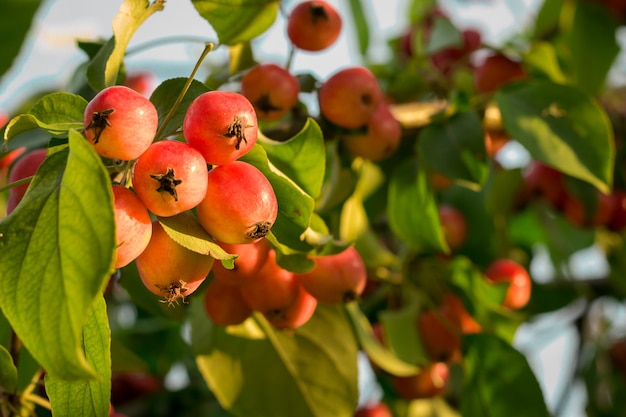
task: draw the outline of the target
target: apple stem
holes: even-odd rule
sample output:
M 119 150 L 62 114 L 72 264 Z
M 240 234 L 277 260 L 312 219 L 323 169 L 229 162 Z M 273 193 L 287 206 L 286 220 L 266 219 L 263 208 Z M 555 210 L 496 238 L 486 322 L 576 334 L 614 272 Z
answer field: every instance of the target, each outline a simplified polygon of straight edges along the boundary
M 168 113 L 165 119 L 161 125 L 156 133 L 155 137 L 155 141 L 158 141 L 170 121 L 174 115 L 179 106 L 187 92 L 191 84 L 194 79 L 196 74 L 205 58 L 216 46 L 212 43 L 207 43 L 204 49 L 196 63 L 193 69 L 184 86 L 172 107 Z

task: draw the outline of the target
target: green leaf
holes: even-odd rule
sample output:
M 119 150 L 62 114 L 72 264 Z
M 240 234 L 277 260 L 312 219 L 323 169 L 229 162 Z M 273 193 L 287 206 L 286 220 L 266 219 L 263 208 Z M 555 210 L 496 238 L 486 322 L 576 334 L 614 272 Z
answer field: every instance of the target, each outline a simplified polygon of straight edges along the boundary
M 487 177 L 488 169 L 485 145 L 485 135 L 478 115 L 473 112 L 462 112 L 454 115 L 445 121 L 432 123 L 422 129 L 417 142 L 423 161 L 431 168 L 447 177 L 479 185 L 483 185 Z
M 103 297 L 98 297 L 87 315 L 87 319 L 83 332 L 83 339 L 85 354 L 88 362 L 98 374 L 99 379 L 90 381 L 67 381 L 47 373 L 45 380 L 46 393 L 50 400 L 52 412 L 55 417 L 73 416 L 92 417 L 101 417 L 109 415 L 111 384 L 111 362 L 110 335 L 106 304 Z
M 550 415 L 545 404 L 540 386 L 525 357 L 510 345 L 495 336 L 486 333 L 467 335 L 464 339 L 464 362 L 463 392 L 460 405 L 461 415 L 470 416 L 495 417 L 499 416 L 516 417 L 525 417 L 531 415 L 535 417 L 546 417 Z M 519 399 L 523 399 L 523 407 L 520 407 Z
M 530 45 L 530 49 L 524 54 L 523 59 L 524 67 L 532 73 L 541 74 L 545 76 L 556 83 L 565 84 L 567 79 L 560 66 L 559 59 L 555 47 L 552 43 L 545 41 L 535 41 Z
M 374 335 L 371 325 L 367 318 L 361 311 L 357 303 L 350 303 L 346 305 L 346 310 L 351 321 L 356 336 L 362 349 L 364 350 L 370 360 L 383 370 L 393 375 L 402 376 L 409 376 L 417 374 L 420 369 L 413 363 L 405 361 L 399 357 L 390 349 L 379 342 Z
M 4 133 L 4 140 L 7 142 L 21 133 L 34 129 L 40 128 L 44 130 L 54 137 L 67 137 L 69 129 L 81 130 L 84 126 L 84 110 L 87 105 L 87 101 L 80 96 L 74 94 L 63 92 L 58 92 L 46 95 L 37 101 L 27 114 L 23 114 L 15 117 L 8 124 Z
M 616 32 L 618 25 L 617 19 L 610 15 L 606 6 L 584 1 L 578 1 L 571 27 L 567 37 L 567 43 L 570 51 L 576 77 L 576 82 L 579 87 L 590 94 L 597 94 L 603 87 L 608 73 L 620 51 L 620 46 L 617 41 Z M 592 59 L 589 58 L 592 50 Z
M 534 22 L 533 35 L 534 38 L 542 38 L 551 35 L 558 30 L 559 22 L 563 5 L 563 0 L 544 0 L 537 14 Z
M 394 310 L 383 310 L 379 312 L 378 317 L 383 328 L 385 338 L 388 344 L 398 357 L 408 363 L 419 365 L 427 365 L 430 361 L 428 355 L 424 349 L 421 338 L 416 325 L 419 312 L 417 304 L 413 303 L 400 309 Z
M 277 197 L 278 205 L 278 213 L 277 218 L 272 228 L 272 232 L 281 243 L 295 250 L 310 251 L 318 242 L 307 241 L 305 233 L 310 230 L 311 220 L 313 214 L 314 202 L 313 198 L 309 195 L 292 180 L 278 169 L 268 160 L 266 152 L 258 142 L 249 152 L 240 159 L 257 167 L 269 180 Z
M 225 267 L 229 269 L 233 268 L 236 255 L 229 254 L 216 243 L 213 239 L 202 227 L 195 216 L 189 212 L 184 212 L 177 215 L 168 217 L 159 217 L 158 219 L 167 234 L 175 241 L 182 246 L 192 251 L 213 257 L 214 259 L 221 260 Z
M 291 179 L 300 187 L 313 198 L 317 198 L 320 194 L 325 172 L 325 149 L 323 133 L 314 119 L 309 118 L 302 129 L 292 138 L 286 141 L 279 142 L 263 137 L 259 142 L 265 151 L 272 164 Z
M 162 127 L 168 114 L 173 107 L 179 95 L 188 79 L 183 77 L 178 78 L 174 78 L 163 81 L 154 91 L 149 100 L 154 104 L 159 116 L 158 129 L 167 135 L 181 128 L 186 111 L 193 100 L 202 94 L 210 90 L 200 81 L 193 80 L 178 107 L 176 111 L 168 122 L 165 128 Z
M 408 159 L 399 164 L 393 171 L 391 175 L 388 194 L 387 216 L 392 230 L 395 234 L 414 248 L 426 251 L 449 252 L 440 223 L 436 201 L 428 185 L 428 175 L 424 170 L 417 167 L 415 161 Z
M 192 0 L 193 5 L 201 16 L 208 21 L 217 34 L 220 44 L 232 45 L 251 40 L 266 31 L 274 22 L 277 16 L 280 2 L 276 0 Z
M 0 346 L 0 387 L 2 387 L 4 391 L 9 392 L 9 393 L 14 391 L 17 385 L 17 381 L 18 375 L 17 369 L 10 354 L 4 346 Z
M 252 67 L 256 64 L 251 43 L 249 42 L 243 42 L 233 45 L 228 48 L 229 52 L 229 75 L 236 75 Z
M 567 174 L 592 184 L 601 191 L 608 193 L 612 185 L 615 150 L 612 129 L 607 115 L 593 98 L 575 87 L 556 84 L 548 81 L 534 81 L 505 86 L 496 93 L 496 100 L 500 109 L 504 126 L 508 133 L 525 147 L 533 157 Z
M 222 406 L 234 416 L 243 417 L 253 416 L 258 417 L 352 417 L 357 403 L 357 344 L 342 306 L 329 306 L 319 305 L 313 317 L 299 329 L 287 332 L 274 329 L 262 316 L 256 314 L 241 325 L 222 327 L 211 324 L 204 311 L 202 302 L 191 302 L 192 346 L 197 354 L 196 361 L 202 375 Z
M 32 23 L 33 18 L 39 7 L 42 2 L 39 0 L 2 0 L 2 12 L 0 15 L 0 39 L 3 39 L 0 43 L 0 78 L 12 67 L 14 60 L 18 55 L 29 31 Z
M 366 56 L 369 46 L 369 37 L 370 31 L 366 15 L 364 12 L 362 0 L 349 0 L 349 4 L 353 21 L 356 31 L 359 47 L 359 51 L 362 56 Z
M 101 49 L 90 63 L 87 70 L 88 80 L 92 88 L 97 91 L 116 84 L 119 72 L 122 66 L 127 47 L 136 30 L 154 13 L 164 9 L 165 0 L 157 0 L 153 2 L 146 0 L 124 0 L 112 22 L 113 36 Z
M 115 232 L 111 186 L 107 172 L 99 157 L 83 136 L 75 131 L 69 131 L 69 148 L 49 155 L 40 167 L 21 203 L 0 225 L 0 305 L 5 315 L 26 347 L 49 374 L 62 379 L 73 380 L 94 377 L 94 371 L 86 359 L 81 347 L 83 326 L 94 299 L 101 293 L 112 269 L 115 244 Z

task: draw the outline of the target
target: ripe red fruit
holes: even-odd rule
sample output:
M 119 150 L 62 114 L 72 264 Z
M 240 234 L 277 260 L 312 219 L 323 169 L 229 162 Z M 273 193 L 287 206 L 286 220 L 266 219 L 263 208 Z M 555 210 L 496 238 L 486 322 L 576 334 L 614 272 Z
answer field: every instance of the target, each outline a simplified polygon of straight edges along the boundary
M 402 377 L 397 376 L 393 376 L 392 381 L 394 389 L 398 396 L 407 400 L 411 400 L 423 398 L 431 398 L 440 395 L 445 392 L 449 382 L 450 374 L 449 366 L 444 362 L 435 362 L 423 368 L 420 372 L 415 375 Z
M 476 50 L 480 48 L 482 42 L 481 33 L 473 29 L 468 29 L 461 32 L 462 38 L 462 45 L 458 47 L 450 47 L 433 53 L 430 57 L 431 63 L 443 74 L 448 74 L 456 67 L 463 66 L 461 65 L 469 66 L 469 55 Z
M 241 80 L 241 92 L 253 105 L 259 120 L 271 121 L 280 119 L 292 109 L 297 101 L 300 88 L 297 78 L 286 69 L 275 64 L 269 63 L 259 64 L 246 73 Z
M 626 190 L 620 189 L 614 189 L 612 194 L 613 204 L 614 209 L 611 217 L 608 222 L 608 226 L 611 230 L 619 232 L 623 231 L 626 227 Z
M 8 176 L 11 165 L 23 154 L 27 151 L 27 147 L 19 147 L 12 150 L 0 157 L 0 187 L 6 184 L 8 180 Z
M 443 204 L 439 206 L 438 211 L 445 239 L 449 246 L 450 250 L 454 251 L 460 248 L 464 244 L 467 234 L 467 223 L 464 215 L 459 210 L 452 206 Z
M 185 298 L 194 292 L 209 274 L 214 262 L 212 257 L 191 251 L 182 246 L 169 237 L 158 221 L 152 221 L 152 235 L 150 241 L 145 249 L 136 259 L 136 266 L 142 281 L 149 291 L 164 298 L 161 302 L 166 302 L 170 305 L 177 303 L 180 298 L 185 303 Z
M 626 338 L 622 338 L 614 341 L 609 347 L 608 352 L 609 358 L 615 370 L 617 370 L 621 375 L 625 382 L 626 380 Z
M 259 271 L 256 279 L 239 286 L 242 295 L 247 304 L 254 310 L 270 317 L 280 315 L 293 304 L 298 295 L 299 289 L 299 284 L 294 273 L 282 268 L 277 264 L 275 259 L 276 255 L 275 251 L 271 250 L 265 264 Z
M 318 92 L 318 97 L 321 115 L 335 125 L 349 129 L 354 129 L 366 126 L 382 99 L 382 93 L 376 77 L 365 67 L 358 66 L 345 68 L 333 74 L 323 83 Z
M 141 200 L 131 191 L 123 186 L 113 184 L 112 188 L 114 199 L 114 210 L 116 233 L 116 251 L 114 268 L 121 268 L 127 265 L 138 257 L 143 251 L 149 243 L 152 232 L 151 218 L 147 209 Z
M 278 205 L 272 186 L 262 172 L 252 165 L 241 161 L 235 161 L 225 165 L 218 166 L 209 171 L 206 195 L 197 207 L 197 213 L 198 219 L 203 228 L 218 241 L 233 244 L 251 243 L 264 237 L 270 232 L 278 213 Z
M 400 144 L 402 133 L 401 125 L 391 112 L 389 106 L 381 102 L 378 106 L 367 124 L 367 133 L 361 134 L 344 136 L 342 139 L 344 148 L 353 155 L 374 161 L 380 161 L 386 159 L 394 154 L 398 148 Z
M 153 144 L 138 158 L 133 167 L 132 176 L 134 190 L 150 211 L 158 216 L 172 216 L 197 206 L 204 197 L 207 189 L 207 168 L 205 160 L 199 152 L 186 143 L 173 140 L 164 140 Z
M 419 314 L 417 322 L 418 330 L 421 336 L 422 342 L 431 359 L 438 361 L 445 361 L 456 358 L 460 355 L 461 337 L 464 334 L 477 333 L 481 331 L 481 327 L 466 310 L 460 298 L 451 293 L 445 293 L 439 306 L 434 309 L 425 310 Z
M 9 173 L 9 183 L 11 183 L 33 176 L 46 157 L 47 150 L 42 148 L 30 151 L 24 154 L 14 162 Z M 14 187 L 10 189 L 6 207 L 7 215 L 11 213 L 23 198 L 30 183 L 28 182 Z
M 319 0 L 310 0 L 298 4 L 291 12 L 287 20 L 287 33 L 288 37 L 294 46 L 302 50 L 315 52 L 323 50 L 327 48 L 335 42 L 339 36 L 342 26 L 342 20 L 336 9 L 325 1 Z
M 568 194 L 563 205 L 563 214 L 571 223 L 578 227 L 598 227 L 608 224 L 613 214 L 615 206 L 615 201 L 611 195 L 597 191 L 596 195 L 597 197 L 595 211 L 589 214 L 582 201 L 572 195 Z
M 207 314 L 216 325 L 223 326 L 234 325 L 242 323 L 252 314 L 252 310 L 247 304 L 243 298 L 239 286 L 230 285 L 215 279 L 208 284 L 204 299 L 204 306 Z M 221 263 L 215 262 L 214 268 Z
M 149 97 L 153 91 L 155 86 L 156 80 L 156 76 L 153 72 L 149 71 L 140 71 L 128 74 L 127 73 L 124 81 L 124 85 L 136 91 L 144 96 Z
M 146 97 L 129 87 L 116 85 L 106 88 L 98 93 L 87 105 L 84 112 L 84 133 L 89 142 L 93 144 L 97 153 L 106 158 L 124 160 L 132 160 L 137 158 L 152 144 L 158 125 L 158 116 L 156 108 Z
M 318 302 L 316 298 L 311 295 L 299 284 L 296 298 L 288 307 L 281 311 L 278 311 L 264 314 L 266 318 L 274 327 L 282 329 L 295 329 L 305 324 L 313 316 Z
M 212 269 L 215 279 L 231 285 L 236 285 L 243 284 L 251 280 L 256 278 L 258 271 L 262 268 L 266 261 L 271 247 L 267 239 L 263 238 L 255 242 L 247 244 L 230 244 L 219 242 L 218 243 L 227 253 L 239 255 L 234 261 L 234 267 L 230 269 L 225 268 L 221 262 L 216 262 Z
M 227 91 L 209 91 L 197 97 L 188 108 L 183 121 L 183 134 L 187 142 L 201 153 L 208 164 L 221 165 L 234 161 L 249 151 L 256 142 L 258 134 L 257 117 L 253 106 L 247 98 L 241 94 Z
M 383 402 L 363 406 L 356 410 L 354 417 L 394 417 L 389 407 Z
M 111 403 L 117 406 L 161 391 L 163 387 L 162 381 L 157 376 L 142 372 L 126 372 L 124 373 L 117 373 L 112 376 L 111 383 Z
M 474 73 L 474 82 L 477 93 L 486 93 L 493 92 L 511 81 L 525 79 L 527 75 L 521 63 L 513 60 L 499 53 L 488 56 L 476 66 Z
M 311 271 L 297 275 L 299 281 L 304 288 L 319 301 L 326 304 L 336 304 L 345 303 L 357 299 L 362 293 L 365 287 L 367 279 L 367 274 L 365 265 L 358 251 L 353 247 L 349 247 L 338 254 L 314 257 L 315 266 Z
M 565 187 L 563 174 L 559 171 L 537 160 L 533 160 L 522 171 L 523 188 L 521 194 L 520 199 L 524 200 L 528 198 L 540 197 L 544 199 L 554 207 L 557 208 L 561 207 L 566 197 L 567 192 Z
M 496 283 L 508 282 L 509 284 L 503 303 L 505 307 L 516 310 L 525 307 L 528 303 L 531 296 L 532 282 L 527 270 L 521 264 L 509 259 L 498 259 L 492 263 L 485 272 L 486 279 L 491 282 Z

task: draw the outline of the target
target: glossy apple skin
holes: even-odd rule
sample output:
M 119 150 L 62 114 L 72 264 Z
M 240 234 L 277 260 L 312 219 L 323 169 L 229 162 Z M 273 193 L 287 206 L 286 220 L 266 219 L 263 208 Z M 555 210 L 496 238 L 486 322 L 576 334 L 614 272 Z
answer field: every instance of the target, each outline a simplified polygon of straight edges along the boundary
M 258 273 L 256 279 L 239 286 L 242 296 L 246 302 L 253 310 L 269 316 L 278 316 L 291 306 L 298 296 L 299 288 L 299 284 L 294 273 L 280 267 L 276 262 L 276 255 L 275 250 L 271 250 L 265 264 Z
M 266 319 L 275 327 L 281 329 L 296 329 L 308 322 L 315 312 L 318 302 L 316 298 L 311 295 L 299 284 L 297 294 L 295 300 L 286 308 L 284 310 L 265 314 Z
M 532 281 L 526 269 L 518 263 L 509 259 L 499 259 L 492 262 L 485 272 L 485 276 L 488 281 L 495 283 L 500 283 L 505 282 L 509 284 L 503 302 L 503 306 L 515 310 L 523 309 L 528 303 L 531 297 L 532 287 Z
M 342 143 L 346 150 L 353 155 L 377 162 L 388 158 L 396 152 L 400 144 L 402 135 L 402 128 L 399 122 L 393 115 L 388 105 L 383 102 L 381 102 L 373 114 L 367 125 L 367 130 L 365 134 L 357 135 L 349 135 L 342 138 Z
M 35 175 L 37 170 L 46 158 L 47 150 L 42 148 L 40 149 L 36 149 L 25 153 L 15 161 L 10 170 L 8 179 L 9 183 L 12 183 L 25 178 Z M 10 189 L 6 207 L 6 212 L 8 216 L 22 200 L 28 188 L 30 181 L 29 182 L 16 186 Z
M 209 91 L 199 96 L 191 103 L 186 112 L 183 122 L 183 134 L 187 143 L 199 151 L 209 165 L 223 165 L 236 160 L 248 152 L 257 141 L 258 133 L 257 116 L 252 104 L 243 94 L 227 91 Z
M 138 257 L 148 245 L 152 234 L 152 222 L 148 210 L 140 199 L 130 190 L 123 186 L 113 184 L 112 189 L 114 200 L 114 213 L 116 232 L 116 247 L 114 268 L 121 268 L 127 265 Z
M 383 402 L 373 404 L 364 406 L 356 410 L 354 417 L 394 417 L 389 407 Z
M 139 157 L 152 143 L 158 127 L 158 114 L 156 108 L 145 96 L 126 86 L 111 86 L 101 91 L 89 102 L 84 111 L 84 135 L 93 146 L 98 154 L 106 158 L 122 160 L 133 160 Z
M 234 325 L 243 323 L 252 314 L 252 310 L 245 301 L 241 293 L 239 286 L 227 284 L 215 279 L 208 284 L 204 299 L 204 307 L 207 314 L 216 325 L 223 326 Z M 221 262 L 215 262 L 214 267 L 219 264 Z
M 338 254 L 314 257 L 315 266 L 311 271 L 297 275 L 299 281 L 303 287 L 321 303 L 330 304 L 342 304 L 359 298 L 365 287 L 367 279 L 367 273 L 364 262 L 359 253 L 354 247 L 350 246 Z
M 137 160 L 133 166 L 132 173 L 133 188 L 139 197 L 150 211 L 156 215 L 166 217 L 175 215 L 195 207 L 203 200 L 206 193 L 208 183 L 206 162 L 200 153 L 188 144 L 173 140 L 164 140 L 152 144 Z M 168 176 L 171 172 L 171 179 L 174 183 L 163 182 L 162 176 Z
M 342 25 L 342 21 L 341 17 L 335 8 L 325 1 L 319 0 L 308 0 L 299 4 L 292 10 L 287 19 L 287 35 L 292 44 L 299 49 L 312 52 L 316 52 L 321 51 L 331 46 L 337 39 L 341 33 Z
M 205 197 L 197 206 L 197 213 L 198 219 L 203 228 L 218 241 L 231 244 L 239 244 L 252 243 L 266 236 L 275 222 L 278 212 L 278 204 L 272 186 L 262 172 L 252 165 L 241 161 L 235 161 L 225 165 L 218 166 L 209 171 L 207 191 Z
M 271 247 L 270 243 L 267 239 L 263 238 L 255 242 L 244 244 L 229 244 L 222 242 L 217 242 L 227 253 L 239 256 L 234 261 L 234 267 L 230 269 L 225 268 L 221 262 L 216 262 L 212 269 L 215 279 L 231 285 L 240 285 L 256 279 L 257 274 L 267 260 Z
M 441 225 L 445 238 L 451 251 L 455 251 L 462 247 L 467 237 L 467 222 L 464 215 L 457 209 L 453 206 L 441 204 L 438 209 Z
M 155 220 L 152 224 L 152 235 L 149 243 L 145 249 L 137 258 L 135 262 L 140 278 L 148 290 L 156 295 L 163 297 L 162 301 L 172 305 L 176 304 L 180 299 L 185 303 L 185 298 L 193 293 L 207 277 L 215 261 L 212 257 L 191 251 L 182 246 L 169 237 L 159 222 Z
M 511 59 L 501 54 L 494 54 L 487 57 L 480 63 L 476 67 L 474 73 L 474 82 L 477 93 L 491 93 L 497 90 L 507 83 L 517 80 L 522 80 L 528 77 L 526 72 L 520 62 Z
M 377 80 L 371 71 L 364 67 L 356 66 L 341 69 L 333 74 L 323 83 L 318 92 L 318 99 L 321 113 L 325 119 L 338 126 L 348 129 L 355 129 L 365 127 L 374 113 L 382 99 L 382 93 Z
M 423 368 L 417 375 L 403 377 L 395 376 L 392 379 L 394 389 L 398 396 L 407 400 L 412 400 L 424 398 L 432 398 L 444 393 L 449 384 L 450 374 L 449 366 L 444 362 L 434 362 Z
M 297 78 L 286 69 L 275 64 L 271 63 L 263 63 L 254 67 L 245 74 L 241 81 L 241 93 L 253 104 L 258 119 L 266 121 L 274 121 L 279 119 L 286 115 L 297 103 L 300 87 Z
M 417 325 L 424 347 L 429 355 L 429 357 L 435 361 L 442 361 L 455 360 L 460 357 L 461 341 L 462 334 L 480 333 L 483 329 L 466 310 L 460 298 L 454 294 L 448 292 L 444 294 L 440 305 L 433 309 L 425 310 L 419 314 L 417 321 Z

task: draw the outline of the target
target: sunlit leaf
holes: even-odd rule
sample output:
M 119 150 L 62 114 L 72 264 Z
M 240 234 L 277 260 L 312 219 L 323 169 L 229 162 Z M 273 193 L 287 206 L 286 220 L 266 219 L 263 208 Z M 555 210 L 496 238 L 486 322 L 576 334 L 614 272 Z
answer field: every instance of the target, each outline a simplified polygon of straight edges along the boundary
M 590 183 L 607 194 L 612 186 L 615 149 L 611 125 L 607 115 L 593 98 L 575 87 L 556 84 L 549 81 L 533 81 L 506 86 L 496 93 L 496 100 L 500 109 L 503 123 L 507 132 L 530 152 L 531 156 L 569 175 Z
M 14 59 L 18 56 L 31 25 L 36 12 L 42 2 L 39 0 L 4 0 L 2 3 L 2 12 L 0 15 L 0 38 L 3 40 L 0 43 L 0 78 L 10 69 L 13 64 Z
M 192 251 L 210 256 L 221 261 L 227 269 L 232 269 L 236 255 L 229 254 L 217 244 L 214 240 L 202 227 L 195 216 L 189 212 L 184 212 L 174 216 L 164 217 L 160 217 L 159 220 L 165 231 L 172 239 L 182 246 Z
M 220 43 L 230 45 L 248 41 L 265 32 L 274 22 L 277 16 L 280 2 L 276 0 L 192 0 L 193 5 L 201 16 L 208 21 L 212 28 L 216 31 Z
M 267 417 L 290 416 L 315 417 L 352 417 L 357 401 L 357 344 L 342 306 L 318 306 L 315 315 L 305 324 L 294 331 L 282 331 L 275 329 L 261 316 L 256 314 L 241 325 L 222 327 L 211 324 L 206 315 L 201 302 L 192 303 L 192 345 L 197 355 L 196 360 L 199 370 L 222 406 L 236 417 Z
M 561 69 L 555 47 L 552 43 L 545 41 L 535 41 L 530 45 L 530 49 L 524 54 L 523 59 L 524 67 L 529 70 L 529 72 L 539 75 L 540 74 L 557 83 L 565 83 L 567 80 L 565 75 Z
M 89 381 L 67 381 L 54 376 L 47 373 L 45 381 L 46 393 L 49 397 L 52 410 L 54 416 L 73 416 L 96 417 L 107 416 L 109 412 L 111 392 L 111 364 L 110 335 L 106 305 L 104 298 L 100 297 L 94 302 L 93 308 L 86 315 L 87 319 L 83 333 L 83 339 L 85 354 L 87 361 L 98 374 L 98 379 Z
M 99 157 L 83 136 L 75 131 L 69 131 L 69 148 L 49 155 L 40 167 L 21 203 L 0 225 L 0 305 L 5 315 L 27 348 L 50 375 L 67 380 L 86 379 L 96 374 L 82 351 L 82 333 L 86 318 L 95 298 L 100 294 L 112 270 L 115 239 L 112 193 L 108 174 Z
M 460 402 L 460 408 L 462 416 L 473 416 L 494 417 L 498 416 L 523 417 L 531 415 L 537 417 L 546 417 L 550 415 L 547 409 L 540 386 L 524 355 L 502 340 L 487 333 L 467 335 L 464 340 L 463 351 L 464 360 L 463 391 Z M 519 399 L 523 399 L 523 408 L 519 403 Z
M 87 105 L 87 101 L 80 96 L 74 94 L 63 92 L 49 94 L 38 100 L 28 113 L 19 115 L 12 119 L 8 124 L 4 133 L 4 140 L 9 141 L 14 137 L 26 131 L 39 128 L 43 129 L 51 135 L 57 137 L 67 137 L 69 129 L 81 130 L 84 126 L 84 110 Z
M 18 374 L 16 366 L 13 362 L 13 359 L 10 354 L 4 346 L 0 346 L 0 386 L 8 392 L 12 392 L 16 387 Z
M 148 0 L 124 0 L 112 22 L 113 36 L 99 51 L 89 65 L 87 70 L 88 80 L 92 88 L 97 91 L 116 84 L 119 72 L 122 66 L 127 47 L 131 39 L 139 27 L 154 13 L 164 9 L 165 0 L 158 0 L 151 2 Z
M 358 39 L 359 51 L 362 56 L 366 56 L 369 47 L 370 39 L 369 40 L 370 30 L 366 15 L 364 11 L 362 0 L 349 0 L 349 4 L 351 12 L 350 15 L 352 16 Z

